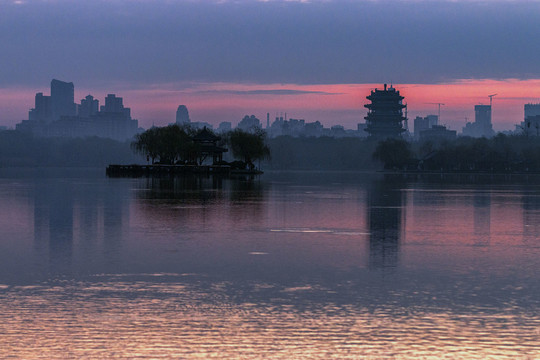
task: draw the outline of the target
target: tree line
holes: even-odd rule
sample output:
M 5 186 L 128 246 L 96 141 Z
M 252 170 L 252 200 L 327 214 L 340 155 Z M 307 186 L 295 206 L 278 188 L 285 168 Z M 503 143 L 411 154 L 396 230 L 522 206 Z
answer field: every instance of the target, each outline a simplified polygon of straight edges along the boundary
M 132 147 L 135 152 L 147 157 L 149 162 L 169 165 L 178 164 L 185 164 L 202 165 L 209 153 L 213 151 L 212 147 L 216 148 L 229 147 L 234 157 L 239 160 L 233 162 L 234 167 L 254 169 L 255 161 L 269 157 L 270 152 L 265 142 L 266 135 L 263 130 L 257 129 L 247 132 L 240 129 L 234 130 L 218 136 L 209 129 L 198 130 L 186 125 L 180 126 L 175 124 L 164 127 L 154 127 L 136 135 L 135 139 L 132 143 Z M 203 131 L 215 140 L 211 145 L 198 142 L 196 138 Z M 228 164 L 225 160 L 220 164 Z
M 120 142 L 115 140 L 97 137 L 77 138 L 51 138 L 35 137 L 31 134 L 14 130 L 0 131 L 0 167 L 104 167 L 110 164 L 125 164 L 140 163 L 143 159 L 131 150 L 129 142 Z
M 259 160 L 266 170 L 320 170 L 343 171 L 388 169 L 401 171 L 488 172 L 531 172 L 540 173 L 540 137 L 512 136 L 500 134 L 490 139 L 462 137 L 452 141 L 438 142 L 427 141 L 410 143 L 400 139 L 389 139 L 381 142 L 358 138 L 305 137 L 295 138 L 288 136 L 267 139 L 262 129 L 250 134 L 237 129 L 221 136 L 217 144 L 230 149 L 229 163 L 239 168 L 254 167 Z M 138 164 L 146 162 L 146 156 L 155 162 L 168 163 L 184 163 L 201 160 L 192 154 L 197 154 L 197 146 L 192 140 L 198 131 L 174 125 L 160 128 L 152 128 L 141 134 L 132 142 L 119 142 L 114 140 L 95 137 L 83 138 L 39 138 L 26 133 L 12 130 L 0 132 L 0 167 L 41 166 L 102 167 L 112 164 Z
M 453 141 L 434 142 L 429 141 L 409 143 L 401 139 L 390 139 L 380 142 L 373 153 L 374 158 L 383 163 L 385 169 L 421 171 L 468 172 L 499 172 L 503 173 L 522 172 L 540 172 L 540 138 L 521 135 L 505 135 L 501 133 L 492 138 L 479 138 L 461 137 Z

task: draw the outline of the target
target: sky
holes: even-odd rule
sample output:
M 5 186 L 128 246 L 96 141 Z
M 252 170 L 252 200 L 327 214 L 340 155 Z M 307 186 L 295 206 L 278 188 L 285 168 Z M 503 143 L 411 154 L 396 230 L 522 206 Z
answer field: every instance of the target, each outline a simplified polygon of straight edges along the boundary
M 428 1 L 340 1 L 336 0 L 290 1 L 223 1 L 125 0 L 93 1 L 56 0 L 44 1 L 0 1 L 0 125 L 13 126 L 28 116 L 36 92 L 50 93 L 50 81 L 54 78 L 75 83 L 75 102 L 92 93 L 101 103 L 109 92 L 121 97 L 143 127 L 173 123 L 177 106 L 183 103 L 188 107 L 192 121 L 205 121 L 216 125 L 223 121 L 239 122 L 245 114 L 254 114 L 265 122 L 267 112 L 271 118 L 283 113 L 289 117 L 321 122 L 327 126 L 342 124 L 351 129 L 364 120 L 366 99 L 371 89 L 390 83 L 405 96 L 410 123 L 414 117 L 438 113 L 437 103 L 441 103 L 441 122 L 456 130 L 474 120 L 474 104 L 489 104 L 488 95 L 497 94 L 493 99 L 493 122 L 496 130 L 510 129 L 523 118 L 523 104 L 540 102 L 540 1 Z

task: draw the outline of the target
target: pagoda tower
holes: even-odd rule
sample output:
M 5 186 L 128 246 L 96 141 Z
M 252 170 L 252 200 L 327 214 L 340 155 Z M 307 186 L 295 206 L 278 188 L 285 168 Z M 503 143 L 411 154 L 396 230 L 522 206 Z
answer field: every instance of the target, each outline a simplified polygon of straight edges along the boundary
M 404 98 L 396 89 L 391 86 L 387 90 L 387 84 L 384 84 L 384 90 L 373 89 L 370 95 L 366 97 L 372 103 L 364 105 L 369 111 L 365 118 L 367 126 L 365 130 L 370 134 L 370 137 L 378 139 L 393 138 L 399 137 L 405 130 L 402 123 L 407 119 L 403 114 L 403 109 L 407 107 L 401 102 Z

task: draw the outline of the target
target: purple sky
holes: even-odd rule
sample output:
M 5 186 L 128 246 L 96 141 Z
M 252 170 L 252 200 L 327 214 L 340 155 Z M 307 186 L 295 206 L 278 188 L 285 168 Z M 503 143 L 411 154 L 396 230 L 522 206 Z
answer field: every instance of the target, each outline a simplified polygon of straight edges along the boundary
M 474 80 L 540 79 L 540 20 L 540 1 L 314 1 L 310 2 L 278 1 L 87 1 L 0 1 L 0 109 L 0 124 L 11 125 L 26 117 L 36 91 L 47 93 L 50 80 L 55 78 L 76 83 L 76 101 L 90 92 L 102 100 L 107 93 L 113 92 L 126 98 L 126 104 L 144 126 L 171 121 L 166 114 L 173 112 L 172 106 L 185 103 L 189 108 L 194 107 L 181 96 L 188 93 L 187 100 L 199 103 L 206 97 L 194 98 L 193 88 L 213 91 L 230 83 L 230 92 L 221 92 L 226 103 L 237 101 L 235 111 L 229 112 L 225 107 L 218 117 L 201 111 L 198 120 L 216 123 L 220 120 L 234 121 L 244 113 L 253 113 L 252 107 L 242 112 L 242 99 L 230 98 L 231 92 L 245 85 L 257 90 L 248 96 L 267 101 L 269 105 L 259 110 L 258 117 L 268 112 L 288 111 L 309 121 L 341 121 L 350 127 L 355 126 L 354 111 L 358 111 L 358 122 L 362 121 L 365 94 L 358 94 L 358 104 L 338 109 L 321 107 L 318 119 L 313 111 L 312 98 L 306 97 L 304 105 L 297 103 L 292 110 L 287 96 L 299 96 L 294 91 L 299 85 L 305 92 L 312 86 L 359 84 L 427 84 L 450 83 L 463 79 Z M 177 91 L 178 101 L 168 100 L 151 105 L 137 98 L 137 103 L 128 103 L 130 93 L 149 91 Z M 525 102 L 540 97 L 540 89 L 533 87 Z M 420 101 L 412 112 L 432 111 Z M 480 94 L 470 101 L 471 114 L 474 104 L 489 94 Z M 501 119 L 501 123 L 513 123 L 521 119 Z

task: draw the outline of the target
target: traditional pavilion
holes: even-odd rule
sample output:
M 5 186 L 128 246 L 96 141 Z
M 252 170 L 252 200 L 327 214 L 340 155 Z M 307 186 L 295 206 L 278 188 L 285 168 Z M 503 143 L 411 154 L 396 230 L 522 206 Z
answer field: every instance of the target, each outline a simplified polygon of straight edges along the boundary
M 366 97 L 372 103 L 364 105 L 369 111 L 366 117 L 366 130 L 370 135 L 370 137 L 378 139 L 393 138 L 400 137 L 405 130 L 402 123 L 407 119 L 403 114 L 403 109 L 407 107 L 401 102 L 404 98 L 396 89 L 391 86 L 387 90 L 387 84 L 384 84 L 384 90 L 373 89 L 370 95 Z
M 228 149 L 218 146 L 217 142 L 222 139 L 218 136 L 217 136 L 210 131 L 205 127 L 200 131 L 192 138 L 193 142 L 197 145 L 197 156 L 201 164 L 208 156 L 212 156 L 212 164 L 214 165 L 219 163 L 223 161 L 223 153 L 228 151 Z

